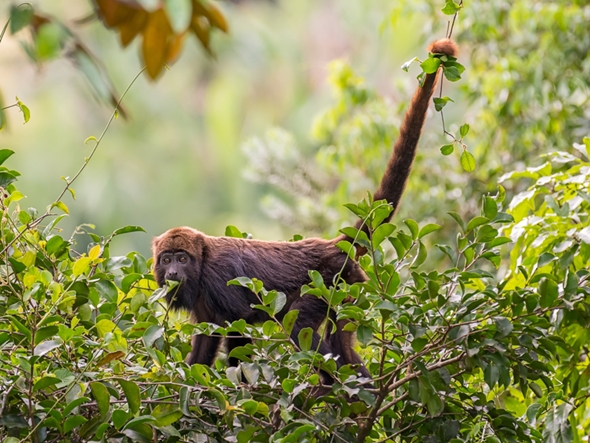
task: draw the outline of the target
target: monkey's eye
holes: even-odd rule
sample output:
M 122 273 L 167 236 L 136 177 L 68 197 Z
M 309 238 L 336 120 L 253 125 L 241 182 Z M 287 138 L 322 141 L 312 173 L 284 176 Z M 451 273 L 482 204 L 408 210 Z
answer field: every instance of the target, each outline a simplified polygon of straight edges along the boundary
M 172 261 L 171 260 L 169 257 L 165 257 L 162 259 L 162 263 L 167 264 L 168 264 Z
M 182 256 L 179 258 L 179 262 L 184 263 L 188 262 L 187 261 L 187 257 L 186 256 Z

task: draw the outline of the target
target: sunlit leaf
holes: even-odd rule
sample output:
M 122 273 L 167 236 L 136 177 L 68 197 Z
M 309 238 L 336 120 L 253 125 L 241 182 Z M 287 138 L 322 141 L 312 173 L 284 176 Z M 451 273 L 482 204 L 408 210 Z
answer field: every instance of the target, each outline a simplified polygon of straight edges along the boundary
M 476 166 L 476 164 L 475 157 L 468 151 L 466 150 L 465 149 L 461 155 L 460 160 L 462 166 L 465 171 L 470 172 L 474 171 Z

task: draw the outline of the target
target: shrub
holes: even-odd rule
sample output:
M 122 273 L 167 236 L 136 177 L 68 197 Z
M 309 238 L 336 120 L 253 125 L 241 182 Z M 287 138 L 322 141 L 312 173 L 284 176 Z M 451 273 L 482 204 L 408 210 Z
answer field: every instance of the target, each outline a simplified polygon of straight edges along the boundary
M 110 256 L 110 245 L 117 236 L 142 229 L 134 226 L 122 228 L 103 238 L 81 227 L 69 238 L 58 227 L 63 216 L 37 216 L 36 210 L 19 208 L 20 193 L 14 183 L 19 173 L 2 166 L 0 265 L 0 378 L 1 404 L 0 434 L 4 441 L 113 441 L 402 441 L 448 442 L 475 441 L 574 441 L 587 432 L 588 339 L 589 181 L 590 162 L 562 152 L 549 155 L 542 166 L 506 175 L 505 179 L 532 180 L 532 185 L 502 209 L 504 192 L 483 196 L 480 216 L 465 221 L 451 212 L 457 231 L 455 243 L 435 246 L 446 258 L 433 266 L 423 266 L 430 248 L 423 239 L 441 226 L 405 220 L 402 228 L 380 222 L 391 209 L 382 202 L 363 202 L 348 207 L 370 226 L 371 237 L 347 228 L 369 252 L 359 260 L 369 279 L 364 283 L 326 288 L 318 274 L 310 271 L 310 283 L 301 292 L 325 298 L 356 332 L 362 353 L 374 378 L 375 390 L 349 366 L 338 368 L 334 358 L 315 353 L 303 330 L 299 348 L 288 337 L 297 313 L 276 321 L 284 295 L 264 289 L 262 282 L 241 278 L 233 282 L 254 289 L 271 319 L 262 325 L 247 325 L 242 319 L 230 325 L 189 324 L 184 316 L 170 314 L 162 303 L 166 289 L 157 289 L 150 271 L 151 261 L 134 252 L 122 257 Z M 233 350 L 241 365 L 229 369 L 222 356 L 213 368 L 184 364 L 191 333 L 237 333 L 253 338 L 253 344 Z M 318 368 L 330 372 L 336 381 L 332 386 L 321 386 Z M 75 250 L 78 237 L 89 236 L 91 242 L 84 254 Z M 510 259 L 502 261 L 499 247 L 511 242 Z M 587 157 L 588 139 L 579 147 Z M 12 153 L 5 149 L 0 156 L 4 162 Z

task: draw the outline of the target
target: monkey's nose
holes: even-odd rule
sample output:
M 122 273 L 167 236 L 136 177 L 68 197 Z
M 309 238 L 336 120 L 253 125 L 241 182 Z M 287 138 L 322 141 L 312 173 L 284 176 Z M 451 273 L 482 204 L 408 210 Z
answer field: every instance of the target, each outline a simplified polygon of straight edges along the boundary
M 166 274 L 166 280 L 178 280 L 178 275 L 176 271 L 168 271 Z

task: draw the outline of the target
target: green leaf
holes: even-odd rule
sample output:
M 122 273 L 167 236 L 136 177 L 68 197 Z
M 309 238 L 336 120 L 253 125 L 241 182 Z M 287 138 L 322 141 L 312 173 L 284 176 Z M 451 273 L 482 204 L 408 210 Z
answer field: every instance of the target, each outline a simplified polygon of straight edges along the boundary
M 224 236 L 228 237 L 239 238 L 244 238 L 244 237 L 241 231 L 236 227 L 232 225 L 230 225 L 226 227 Z
M 0 149 L 0 165 L 1 165 L 10 157 L 14 154 L 14 151 L 13 151 L 9 149 Z
M 260 370 L 255 363 L 241 363 L 241 367 L 243 375 L 245 376 L 249 383 L 253 385 L 257 383 L 260 375 Z M 311 328 L 306 328 L 309 329 Z
M 10 317 L 9 317 L 12 324 L 18 331 L 24 335 L 28 342 L 31 342 L 32 337 L 30 329 L 21 323 L 16 317 L 12 316 Z
M 117 380 L 124 392 L 130 411 L 134 415 L 138 413 L 141 405 L 141 400 L 139 387 L 132 381 L 121 379 L 117 379 Z
M 456 3 L 452 0 L 446 0 L 446 2 L 445 6 L 441 11 L 446 15 L 453 15 L 459 12 L 460 11 L 462 7 L 458 4 Z
M 434 417 L 438 415 L 442 412 L 444 405 L 441 399 L 435 391 L 431 391 L 426 404 L 428 411 L 431 417 Z
M 16 33 L 28 25 L 31 21 L 33 17 L 34 13 L 33 7 L 28 3 L 24 3 L 17 5 L 11 6 L 10 15 L 10 31 L 12 35 Z
M 62 413 L 64 417 L 70 414 L 73 410 L 75 408 L 82 404 L 90 401 L 90 398 L 86 397 L 79 397 L 72 401 L 63 409 Z
M 411 344 L 412 348 L 415 352 L 420 352 L 425 347 L 429 340 L 425 337 L 420 337 L 414 339 Z
M 488 385 L 491 390 L 498 382 L 500 375 L 500 371 L 497 365 L 493 364 L 494 363 L 489 363 L 486 367 L 484 371 L 484 380 Z
M 54 202 L 51 206 L 51 208 L 56 207 L 64 212 L 64 213 L 69 214 L 69 210 L 67 206 L 61 201 L 57 201 L 59 202 Z
M 474 157 L 470 152 L 465 149 L 462 154 L 460 158 L 460 161 L 462 166 L 464 170 L 468 172 L 472 172 L 475 168 L 476 166 L 476 162 Z
M 284 391 L 288 393 L 292 393 L 295 386 L 296 386 L 297 382 L 296 380 L 290 379 L 284 379 L 281 384 L 283 388 Z
M 461 138 L 464 138 L 468 133 L 470 128 L 469 124 L 463 124 L 460 128 L 460 132 Z
M 156 340 L 163 336 L 164 332 L 164 327 L 157 325 L 151 325 L 146 331 L 143 336 L 143 340 L 145 344 L 145 346 L 149 348 L 152 347 Z
M 448 212 L 448 213 L 459 225 L 464 232 L 465 232 L 465 226 L 464 222 L 459 214 L 455 212 L 451 211 Z
M 441 64 L 441 62 L 440 58 L 429 56 L 429 58 L 428 58 L 422 62 L 420 66 L 426 74 L 435 74 Z
M 158 426 L 166 426 L 170 425 L 180 419 L 184 415 L 180 409 L 177 405 L 163 404 L 158 404 L 153 410 L 151 414 L 157 421 Z
M 114 427 L 118 430 L 120 430 L 129 420 L 132 416 L 132 415 L 122 409 L 116 409 L 115 411 L 114 409 L 112 416 L 112 420 Z
M 449 66 L 443 65 L 443 73 L 445 77 L 448 81 L 455 82 L 461 79 L 461 74 L 460 69 L 455 66 Z
M 120 228 L 116 229 L 111 235 L 111 237 L 128 233 L 137 232 L 146 232 L 145 229 L 140 226 L 135 226 L 131 225 L 133 226 L 127 226 Z
M 389 223 L 384 223 L 376 228 L 372 235 L 373 248 L 377 248 L 381 244 L 385 238 L 390 236 L 393 232 L 395 230 L 395 226 Z
M 530 388 L 533 392 L 538 398 L 542 398 L 543 396 L 543 392 L 540 386 L 537 384 L 533 382 L 530 382 L 529 385 Z
M 61 340 L 50 340 L 42 343 L 38 346 L 35 347 L 34 354 L 36 356 L 42 356 L 57 348 L 62 346 L 63 344 Z
M 418 254 L 415 257 L 411 265 L 412 270 L 413 269 L 419 267 L 426 260 L 427 256 L 427 249 L 422 242 L 419 242 Z
M 454 145 L 452 144 L 446 144 L 448 145 L 444 145 L 440 148 L 440 152 L 444 155 L 447 156 L 453 153 L 454 149 Z
M 360 325 L 357 329 L 357 339 L 363 346 L 367 346 L 370 340 L 372 339 L 373 335 L 373 330 L 370 326 L 364 325 Z
M 418 239 L 422 239 L 422 238 L 431 233 L 439 230 L 443 227 L 437 224 L 427 224 L 421 228 L 419 233 L 418 235 Z
M 336 245 L 339 249 L 346 253 L 351 260 L 355 260 L 356 251 L 355 247 L 349 242 L 345 240 L 340 240 Z
M 394 238 L 390 237 L 389 240 L 392 245 L 395 249 L 399 260 L 400 259 L 401 259 L 407 250 L 407 249 L 404 245 L 398 238 Z
M 152 424 L 150 423 L 155 423 L 156 419 L 151 415 L 142 415 L 132 419 L 125 425 L 124 429 L 128 429 L 141 428 L 141 425 L 147 423 Z
M 57 334 L 59 330 L 60 329 L 56 326 L 46 326 L 48 327 L 43 327 L 37 330 L 35 336 L 35 345 L 37 345 L 48 338 L 49 338 Z
M 284 317 L 282 323 L 286 333 L 291 334 L 293 328 L 298 317 L 299 311 L 300 310 L 290 310 Z
M 27 123 L 30 119 L 30 112 L 29 108 L 25 105 L 16 97 L 17 103 L 16 103 L 19 108 L 23 114 L 24 122 L 25 123 Z
M 574 437 L 572 427 L 569 421 L 570 414 L 573 408 L 571 404 L 564 402 L 557 405 L 554 401 L 551 408 L 550 407 L 546 414 L 545 421 L 545 426 L 543 430 L 543 441 L 547 442 L 564 443 L 569 443 L 574 441 Z
M 105 334 L 111 333 L 118 329 L 118 328 L 115 323 L 114 324 L 111 320 L 105 319 L 103 319 L 96 323 L 96 329 L 99 336 L 99 337 L 103 338 L 107 335 Z
M 86 418 L 80 415 L 69 416 L 65 421 L 64 426 L 64 434 L 66 434 L 70 432 L 74 429 L 88 421 Z
M 36 391 L 42 390 L 51 386 L 54 386 L 62 381 L 59 378 L 51 376 L 45 376 L 37 381 L 34 385 L 33 390 Z
M 408 227 L 411 233 L 412 237 L 412 239 L 416 240 L 418 238 L 419 228 L 418 224 L 413 220 L 411 219 L 407 219 L 403 221 Z
M 118 291 L 116 286 L 110 281 L 105 279 L 101 279 L 95 283 L 95 288 L 100 296 L 109 302 L 114 303 L 118 302 Z
M 18 178 L 15 175 L 10 172 L 5 171 L 1 171 L 3 172 L 0 172 L 0 187 L 2 188 L 6 188 Z
M 508 319 L 504 317 L 496 317 L 494 320 L 495 326 L 496 324 L 496 329 L 501 338 L 503 338 L 507 336 L 512 332 L 513 328 L 513 326 L 509 319 Z
M 450 98 L 446 96 L 444 97 L 436 97 L 433 99 L 436 111 L 440 111 L 445 107 L 448 102 L 455 102 Z
M 65 241 L 60 236 L 56 235 L 47 240 L 45 249 L 49 255 L 58 256 L 65 251 L 69 243 Z
M 548 308 L 554 304 L 558 297 L 558 286 L 553 280 L 543 277 L 539 282 L 538 287 L 538 291 L 540 295 L 539 303 L 542 308 Z
M 91 262 L 92 262 L 91 258 L 87 257 L 80 257 L 74 264 L 72 271 L 73 277 L 77 277 L 85 273 L 90 267 Z
M 90 387 L 94 398 L 95 398 L 101 417 L 105 417 L 109 410 L 110 406 L 110 395 L 105 385 L 99 382 L 91 382 Z
M 487 217 L 477 216 L 470 220 L 467 226 L 466 231 L 467 232 L 469 232 L 478 227 L 485 224 L 489 223 L 490 221 Z
M 483 208 L 484 214 L 488 219 L 493 220 L 496 216 L 498 212 L 497 202 L 491 197 L 489 196 L 484 196 L 483 201 Z
M 300 349 L 304 351 L 306 351 L 310 350 L 312 341 L 313 332 L 312 328 L 308 327 L 306 327 L 301 330 L 298 335 L 298 344 Z

